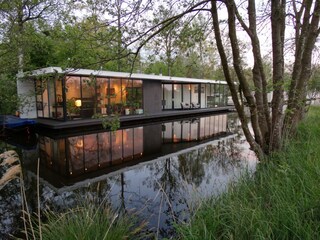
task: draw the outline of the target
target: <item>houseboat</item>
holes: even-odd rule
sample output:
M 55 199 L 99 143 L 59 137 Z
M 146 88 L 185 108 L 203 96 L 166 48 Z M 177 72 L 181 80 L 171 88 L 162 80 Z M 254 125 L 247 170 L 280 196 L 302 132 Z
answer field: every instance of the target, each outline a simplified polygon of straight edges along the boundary
M 21 117 L 37 119 L 38 123 L 51 128 L 66 128 L 74 126 L 85 126 L 98 123 L 99 116 L 109 116 L 115 115 L 120 116 L 121 122 L 130 121 L 137 121 L 190 115 L 194 114 L 211 113 L 215 111 L 228 111 L 231 107 L 227 105 L 228 95 L 228 87 L 225 81 L 208 80 L 145 74 L 82 69 L 63 69 L 59 67 L 48 67 L 19 75 L 17 82 L 18 94 L 28 102 L 20 109 Z

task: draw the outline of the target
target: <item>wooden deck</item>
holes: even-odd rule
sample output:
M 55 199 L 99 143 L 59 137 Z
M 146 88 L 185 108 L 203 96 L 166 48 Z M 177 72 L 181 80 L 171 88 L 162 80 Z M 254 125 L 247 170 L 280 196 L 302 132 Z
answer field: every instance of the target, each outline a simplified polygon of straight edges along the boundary
M 177 119 L 182 118 L 196 116 L 225 112 L 231 111 L 235 108 L 232 106 L 221 107 L 204 109 L 178 110 L 172 110 L 164 111 L 160 113 L 156 114 L 146 114 L 136 115 L 120 116 L 120 120 L 121 126 L 128 126 L 160 121 L 165 120 Z M 57 131 L 65 130 L 69 130 L 79 128 L 83 130 L 90 129 L 102 128 L 101 119 L 81 119 L 66 121 L 61 121 L 50 119 L 36 119 L 37 124 L 36 125 L 38 129 L 45 130 L 59 130 Z

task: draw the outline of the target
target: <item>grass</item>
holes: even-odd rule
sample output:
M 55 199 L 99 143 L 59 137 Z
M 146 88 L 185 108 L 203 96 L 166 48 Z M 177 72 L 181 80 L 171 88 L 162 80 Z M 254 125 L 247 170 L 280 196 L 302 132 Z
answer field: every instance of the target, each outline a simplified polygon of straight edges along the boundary
M 47 212 L 44 216 L 48 219 L 41 224 L 41 229 L 33 229 L 35 235 L 33 235 L 32 231 L 28 231 L 29 233 L 30 239 L 40 239 L 49 240 L 64 239 L 73 240 L 97 239 L 102 240 L 125 239 L 138 239 L 144 225 L 136 226 L 132 214 L 128 213 L 119 215 L 109 209 L 111 207 L 93 204 L 88 203 L 83 203 L 83 206 L 72 209 L 65 213 L 58 214 L 53 212 Z M 36 228 L 40 225 L 35 224 Z
M 133 212 L 127 212 L 119 214 L 111 210 L 110 206 L 104 203 L 97 204 L 96 201 L 92 201 L 86 200 L 77 207 L 69 210 L 65 213 L 48 212 L 43 212 L 31 213 L 27 202 L 22 174 L 18 154 L 14 151 L 8 151 L 0 155 L 0 167 L 3 173 L 0 177 L 0 190 L 6 186 L 10 182 L 14 179 L 20 179 L 21 201 L 24 227 L 19 235 L 23 239 L 38 239 L 51 240 L 61 239 L 76 240 L 97 239 L 101 240 L 128 239 L 138 239 L 143 237 L 147 237 L 147 233 L 144 233 L 146 222 L 138 223 Z M 38 191 L 38 209 L 40 209 L 39 188 Z
M 217 198 L 203 201 L 200 209 L 196 211 L 190 223 L 176 227 L 181 239 L 320 239 L 320 113 L 320 107 L 312 107 L 307 118 L 299 127 L 295 138 L 290 140 L 283 151 L 273 154 L 266 162 L 259 165 L 254 177 L 244 176 L 239 183 L 234 186 L 230 186 L 229 191 Z

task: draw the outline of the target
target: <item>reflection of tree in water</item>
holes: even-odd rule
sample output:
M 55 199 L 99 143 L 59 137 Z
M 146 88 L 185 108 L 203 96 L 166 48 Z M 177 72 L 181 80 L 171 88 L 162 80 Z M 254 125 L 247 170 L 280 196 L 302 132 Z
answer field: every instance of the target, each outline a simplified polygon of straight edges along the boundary
M 169 236 L 173 230 L 172 224 L 178 219 L 182 219 L 185 214 L 184 213 L 186 209 L 185 205 L 186 201 L 184 197 L 184 186 L 183 181 L 178 170 L 178 163 L 176 157 L 171 157 L 154 163 L 146 166 L 148 170 L 149 174 L 143 181 L 142 184 L 148 187 L 153 189 L 156 194 L 156 198 L 151 202 L 148 203 L 150 204 L 149 211 L 150 215 L 149 217 L 153 215 L 153 221 L 159 222 L 157 221 L 163 222 L 158 230 L 157 234 L 161 234 L 161 236 Z
M 208 166 L 213 164 L 214 169 L 211 169 L 218 175 L 221 171 L 224 175 L 235 168 L 233 167 L 238 167 L 241 160 L 241 150 L 238 145 L 239 141 L 236 137 L 231 139 L 219 141 L 217 145 L 207 145 L 206 147 L 195 150 L 182 154 L 178 155 L 179 164 L 178 169 L 184 181 L 185 181 L 189 184 L 193 184 L 197 187 L 204 181 L 206 171 L 205 170 Z
M 195 184 L 196 187 L 200 185 L 205 175 L 204 164 L 206 161 L 207 156 L 202 155 L 202 150 L 198 149 L 178 156 L 179 164 L 179 165 L 178 169 L 181 175 L 182 179 L 188 183 L 189 184 Z

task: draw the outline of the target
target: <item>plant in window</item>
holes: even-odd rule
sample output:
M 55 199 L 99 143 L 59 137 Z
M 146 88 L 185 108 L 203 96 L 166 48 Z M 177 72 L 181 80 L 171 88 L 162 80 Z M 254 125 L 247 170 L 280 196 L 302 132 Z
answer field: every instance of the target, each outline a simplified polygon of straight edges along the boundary
M 66 103 L 67 112 L 70 114 L 78 114 L 80 112 L 80 108 L 76 106 L 76 102 L 75 98 L 70 98 L 72 99 L 68 99 Z

